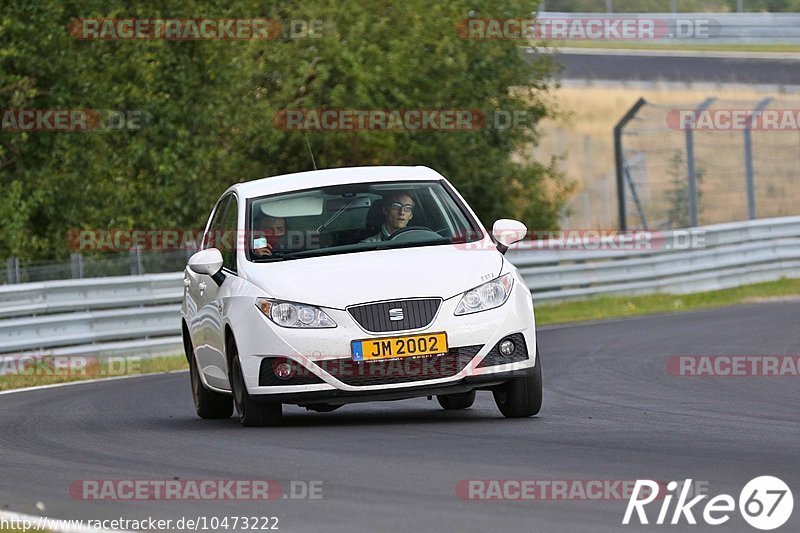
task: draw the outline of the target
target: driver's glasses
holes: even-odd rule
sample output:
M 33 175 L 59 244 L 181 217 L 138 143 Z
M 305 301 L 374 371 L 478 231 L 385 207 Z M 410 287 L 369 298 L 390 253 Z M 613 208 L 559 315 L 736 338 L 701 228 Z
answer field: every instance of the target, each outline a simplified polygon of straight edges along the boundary
M 395 210 L 400 211 L 407 213 L 413 213 L 415 205 L 411 204 L 402 204 L 398 202 L 391 202 L 390 207 Z

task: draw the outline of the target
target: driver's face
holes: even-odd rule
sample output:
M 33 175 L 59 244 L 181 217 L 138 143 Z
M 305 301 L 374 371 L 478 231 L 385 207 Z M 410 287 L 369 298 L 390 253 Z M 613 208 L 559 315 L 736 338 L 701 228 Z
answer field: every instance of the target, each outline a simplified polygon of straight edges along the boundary
M 406 227 L 413 216 L 414 201 L 409 195 L 401 195 L 388 200 L 387 206 L 384 210 L 386 217 L 386 225 L 389 232 L 393 233 Z
M 261 228 L 267 237 L 279 237 L 285 235 L 286 231 L 286 224 L 284 218 L 267 217 L 262 224 Z

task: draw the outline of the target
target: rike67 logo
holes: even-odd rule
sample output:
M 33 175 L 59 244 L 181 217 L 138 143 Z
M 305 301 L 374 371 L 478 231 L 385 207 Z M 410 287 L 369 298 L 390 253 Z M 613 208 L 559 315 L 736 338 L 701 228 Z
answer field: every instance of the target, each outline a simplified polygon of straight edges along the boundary
M 787 484 L 778 478 L 770 476 L 760 476 L 749 481 L 739 494 L 738 507 L 743 519 L 751 526 L 760 530 L 773 530 L 785 524 L 790 518 L 793 508 L 793 495 Z M 663 498 L 657 519 L 652 523 L 657 525 L 686 523 L 692 525 L 698 524 L 695 513 L 701 514 L 703 521 L 709 525 L 722 525 L 729 521 L 737 503 L 733 496 L 721 494 L 709 499 L 704 506 L 699 505 L 708 495 L 699 495 L 689 500 L 689 493 L 692 483 L 690 479 L 679 485 L 675 480 L 667 483 L 667 493 Z M 651 523 L 644 508 L 659 497 L 659 483 L 651 480 L 637 480 L 630 498 L 622 523 L 626 525 L 631 524 L 635 512 L 639 523 L 645 525 Z M 670 508 L 675 495 L 678 497 L 670 518 Z M 640 498 L 640 494 L 648 495 Z M 681 487 L 679 495 L 677 489 Z

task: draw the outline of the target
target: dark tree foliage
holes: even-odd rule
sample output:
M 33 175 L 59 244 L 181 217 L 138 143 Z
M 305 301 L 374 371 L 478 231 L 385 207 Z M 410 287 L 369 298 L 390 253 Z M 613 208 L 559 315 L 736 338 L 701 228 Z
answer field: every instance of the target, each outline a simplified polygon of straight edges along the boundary
M 536 229 L 554 227 L 570 188 L 551 162 L 536 162 L 527 157 L 538 137 L 537 122 L 551 112 L 542 99 L 552 85 L 553 66 L 544 58 L 530 64 L 522 60 L 519 41 L 463 40 L 456 31 L 456 23 L 468 17 L 530 17 L 531 2 L 452 1 L 430 2 L 419 0 L 266 1 L 189 0 L 168 6 L 159 1 L 15 2 L 4 0 L 0 25 L 0 103 L 3 109 L 72 109 L 135 110 L 151 117 L 145 127 L 137 130 L 92 132 L 0 132 L 0 257 L 13 255 L 26 259 L 51 259 L 69 254 L 66 236 L 69 229 L 108 228 L 200 228 L 218 195 L 233 182 L 311 169 L 304 134 L 275 127 L 274 116 L 285 109 L 466 109 L 523 111 L 530 127 L 459 132 L 360 131 L 308 133 L 319 167 L 386 164 L 427 165 L 443 173 L 464 193 L 486 225 L 501 217 L 518 217 Z M 316 37 L 245 41 L 77 40 L 67 32 L 71 19 L 94 17 L 125 18 L 267 17 L 280 20 L 287 32 L 293 20 L 322 20 L 322 32 Z

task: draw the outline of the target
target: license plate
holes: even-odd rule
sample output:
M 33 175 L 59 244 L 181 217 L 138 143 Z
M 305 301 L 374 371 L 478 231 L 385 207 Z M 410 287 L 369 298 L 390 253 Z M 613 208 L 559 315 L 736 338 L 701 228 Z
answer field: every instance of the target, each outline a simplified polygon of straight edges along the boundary
M 352 357 L 354 361 L 369 361 L 419 356 L 438 355 L 445 354 L 448 350 L 446 333 L 437 333 L 408 336 L 358 340 L 351 341 Z

